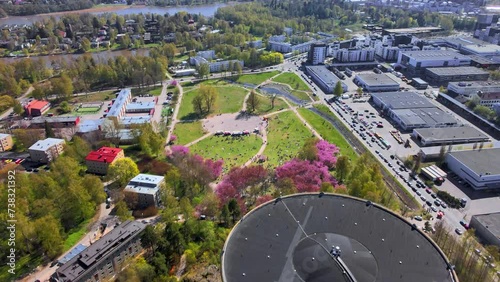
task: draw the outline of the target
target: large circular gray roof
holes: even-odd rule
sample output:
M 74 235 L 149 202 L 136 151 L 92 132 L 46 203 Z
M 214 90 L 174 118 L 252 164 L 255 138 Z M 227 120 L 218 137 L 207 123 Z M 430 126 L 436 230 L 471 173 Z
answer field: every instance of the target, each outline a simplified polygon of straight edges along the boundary
M 336 194 L 319 194 L 297 194 L 277 199 L 259 206 L 246 215 L 234 228 L 226 241 L 222 257 L 222 275 L 225 282 L 265 281 L 302 282 L 352 281 L 363 282 L 389 282 L 393 281 L 416 282 L 438 282 L 457 281 L 454 272 L 449 270 L 449 264 L 441 251 L 428 237 L 405 220 L 387 209 L 363 200 Z M 340 256 L 335 256 L 334 249 L 340 249 Z

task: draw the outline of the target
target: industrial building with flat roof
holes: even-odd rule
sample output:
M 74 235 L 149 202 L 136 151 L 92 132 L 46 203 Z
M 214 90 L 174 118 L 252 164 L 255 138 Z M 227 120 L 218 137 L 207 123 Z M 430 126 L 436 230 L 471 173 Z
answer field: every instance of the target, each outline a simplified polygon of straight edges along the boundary
M 414 34 L 412 35 L 420 34 L 418 35 L 426 34 L 430 34 L 435 32 L 439 32 L 443 30 L 441 27 L 415 27 L 411 28 L 407 28 L 387 29 L 383 29 L 382 35 L 399 34 Z
M 51 282 L 105 281 L 118 274 L 126 263 L 126 259 L 137 255 L 142 249 L 140 240 L 140 236 L 146 225 L 138 221 L 126 221 L 112 230 L 97 241 L 75 256 L 57 269 L 50 279 Z
M 30 127 L 39 128 L 43 128 L 47 122 L 51 127 L 73 127 L 78 125 L 80 121 L 80 117 L 76 116 L 58 116 L 54 117 L 41 117 L 35 118 L 30 121 Z
M 404 67 L 409 74 L 417 76 L 423 74 L 427 68 L 446 67 L 469 66 L 471 61 L 470 57 L 466 56 L 454 51 L 448 50 L 423 50 L 419 51 L 404 51 L 399 53 L 397 62 Z
M 477 236 L 482 240 L 485 245 L 495 245 L 500 247 L 500 212 L 495 213 L 477 215 L 471 216 L 470 227 L 474 229 Z
M 268 281 L 290 282 L 351 281 L 364 281 L 377 282 L 398 281 L 413 282 L 432 281 L 449 282 L 458 281 L 454 271 L 445 255 L 433 241 L 421 230 L 397 214 L 381 206 L 368 201 L 338 194 L 310 193 L 301 193 L 275 199 L 252 210 L 237 223 L 226 240 L 222 253 L 222 278 L 223 282 Z
M 500 93 L 500 82 L 496 81 L 473 81 L 465 82 L 459 81 L 461 82 L 449 82 L 447 88 L 449 94 L 462 95 L 468 97 L 481 93 L 485 94 L 488 93 Z
M 447 83 L 455 81 L 483 81 L 488 80 L 489 76 L 489 72 L 475 67 L 469 66 L 464 66 L 462 67 L 447 67 L 433 68 L 429 68 L 425 70 L 425 78 L 430 84 L 435 85 L 447 85 Z
M 319 65 L 317 66 L 305 66 L 306 73 L 311 76 L 315 83 L 327 94 L 332 94 L 337 83 L 339 80 L 345 93 L 348 89 L 346 84 L 342 82 L 337 76 L 330 71 L 324 66 Z
M 384 92 L 382 93 L 372 93 L 373 103 L 378 107 L 404 130 L 411 130 L 415 128 L 434 127 L 441 127 L 454 126 L 458 123 L 456 119 L 433 104 L 426 98 L 414 92 Z
M 470 55 L 478 55 L 484 57 L 500 55 L 500 46 L 493 44 L 470 44 L 461 47 L 460 51 L 465 54 Z
M 136 102 L 132 103 L 129 103 L 126 107 L 126 113 L 148 113 L 153 109 L 155 108 L 155 102 Z
M 422 146 L 433 146 L 447 144 L 445 145 L 455 144 L 459 144 L 481 142 L 489 142 L 490 138 L 474 127 L 466 126 L 461 127 L 430 128 L 422 128 L 414 129 L 412 135 Z
M 391 78 L 385 74 L 365 73 L 357 74 L 354 79 L 354 83 L 361 87 L 367 91 L 372 92 L 398 91 L 400 87 L 398 83 Z
M 480 144 L 477 149 L 469 151 L 461 151 L 451 152 L 446 155 L 446 162 L 449 169 L 470 185 L 474 189 L 479 190 L 500 189 L 500 148 L 482 149 Z
M 135 198 L 137 208 L 145 208 L 151 206 L 158 206 L 160 203 L 160 187 L 164 181 L 164 177 L 155 175 L 145 174 L 140 174 L 131 179 L 123 191 L 127 195 L 133 194 Z

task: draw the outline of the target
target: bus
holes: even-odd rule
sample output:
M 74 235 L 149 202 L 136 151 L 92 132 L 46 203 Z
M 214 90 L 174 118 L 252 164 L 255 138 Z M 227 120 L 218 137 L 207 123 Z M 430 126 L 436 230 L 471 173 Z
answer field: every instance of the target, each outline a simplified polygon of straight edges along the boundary
M 381 139 L 380 141 L 381 143 L 387 150 L 391 148 L 391 144 L 387 141 L 385 139 Z

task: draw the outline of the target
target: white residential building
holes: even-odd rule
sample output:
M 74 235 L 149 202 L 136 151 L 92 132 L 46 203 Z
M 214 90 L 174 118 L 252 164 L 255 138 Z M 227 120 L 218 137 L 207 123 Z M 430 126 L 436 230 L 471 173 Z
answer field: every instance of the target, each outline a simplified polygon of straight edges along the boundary
M 31 157 L 32 161 L 42 163 L 49 163 L 63 153 L 64 149 L 65 139 L 50 138 L 46 138 L 48 139 L 38 141 L 29 148 L 28 150 Z
M 136 204 L 136 208 L 145 208 L 151 206 L 159 206 L 161 201 L 160 196 L 160 188 L 164 181 L 164 177 L 155 175 L 145 174 L 139 174 L 129 181 L 123 192 L 130 198 L 134 199 Z

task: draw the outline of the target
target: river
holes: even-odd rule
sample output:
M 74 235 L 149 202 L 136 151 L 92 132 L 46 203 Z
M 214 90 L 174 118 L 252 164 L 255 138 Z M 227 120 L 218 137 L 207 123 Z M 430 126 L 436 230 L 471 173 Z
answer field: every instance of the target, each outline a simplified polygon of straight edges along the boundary
M 134 55 L 149 56 L 149 49 L 139 49 L 137 50 L 125 50 L 109 51 L 105 51 L 93 53 L 88 53 L 97 61 L 106 61 L 110 58 L 113 58 L 121 55 L 124 56 L 136 56 Z M 73 61 L 80 56 L 84 54 L 57 54 L 59 55 L 38 56 L 30 57 L 35 60 L 42 59 L 46 66 L 49 67 L 52 65 L 52 62 L 59 62 L 60 60 L 64 60 L 67 62 Z M 4 57 L 0 59 L 5 63 L 10 63 L 14 62 L 18 60 L 22 60 L 25 58 L 12 58 Z
M 104 12 L 98 10 L 88 12 L 96 15 L 106 13 L 114 13 L 118 15 L 137 14 L 141 13 L 145 14 L 150 13 L 163 15 L 167 13 L 172 15 L 178 12 L 185 11 L 191 14 L 200 14 L 207 17 L 210 17 L 214 15 L 218 8 L 224 7 L 229 5 L 233 5 L 236 3 L 213 3 L 215 4 L 190 6 L 168 7 L 146 6 L 133 6 L 122 8 L 124 5 L 118 6 L 116 10 L 108 10 Z M 35 22 L 40 21 L 44 18 L 51 16 L 58 18 L 64 15 L 64 11 L 60 13 L 46 14 L 42 15 L 22 16 L 13 16 L 6 18 L 0 20 L 0 25 L 6 24 L 11 25 L 16 24 L 20 25 L 27 24 L 29 25 Z M 78 13 L 78 11 L 68 11 L 71 13 Z
M 167 13 L 171 15 L 181 11 L 185 11 L 192 14 L 200 14 L 209 17 L 213 16 L 217 10 L 219 8 L 235 4 L 235 1 L 230 3 L 216 3 L 209 5 L 186 6 L 178 7 L 166 7 L 144 6 L 133 6 L 122 9 L 121 8 L 114 11 L 101 12 L 90 12 L 91 14 L 114 13 L 120 15 L 146 13 L 163 14 Z M 106 60 L 121 55 L 125 56 L 132 55 L 140 55 L 147 56 L 150 50 L 144 49 L 132 50 L 106 51 L 90 54 L 97 60 Z M 0 19 L 0 25 L 7 24 L 30 24 L 34 22 L 39 21 L 44 17 L 50 16 L 48 15 L 33 15 L 35 16 L 21 17 L 10 17 L 6 19 Z M 51 65 L 52 61 L 66 60 L 67 61 L 73 60 L 82 55 L 83 54 L 61 54 L 59 55 L 55 55 L 32 57 L 33 58 L 43 58 L 47 66 Z M 6 63 L 10 63 L 23 58 L 10 58 L 2 57 L 1 60 Z M 51 15 L 57 18 L 63 15 L 65 13 L 55 13 Z M 72 13 L 77 13 L 77 11 L 73 11 Z

